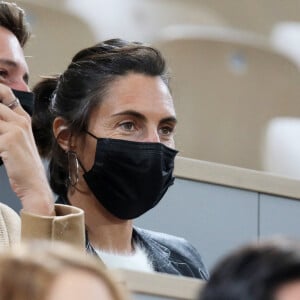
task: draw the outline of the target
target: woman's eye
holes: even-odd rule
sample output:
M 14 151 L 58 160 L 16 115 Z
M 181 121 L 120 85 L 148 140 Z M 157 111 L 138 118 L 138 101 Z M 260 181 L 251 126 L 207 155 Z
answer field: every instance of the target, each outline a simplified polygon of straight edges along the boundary
M 127 131 L 133 131 L 135 128 L 135 124 L 132 122 L 123 122 L 125 123 L 121 123 L 120 126 L 121 128 Z
M 171 135 L 174 131 L 174 128 L 169 126 L 164 126 L 166 127 L 161 127 L 159 130 L 161 135 L 167 136 Z

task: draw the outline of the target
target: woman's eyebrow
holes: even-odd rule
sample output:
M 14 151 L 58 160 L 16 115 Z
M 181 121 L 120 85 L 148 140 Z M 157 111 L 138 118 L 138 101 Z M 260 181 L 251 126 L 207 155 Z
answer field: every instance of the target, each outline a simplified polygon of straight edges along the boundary
M 147 120 L 145 116 L 142 114 L 136 111 L 132 110 L 126 110 L 112 115 L 113 117 L 118 116 L 132 116 L 143 121 L 145 121 Z M 161 119 L 159 123 L 172 123 L 177 124 L 178 122 L 176 118 L 177 117 L 171 116 L 167 117 L 166 117 L 162 119 Z
M 146 121 L 146 117 L 142 114 L 136 111 L 132 110 L 125 110 L 127 111 L 123 111 L 112 115 L 113 117 L 116 116 L 122 116 L 126 115 L 128 116 L 132 116 L 139 119 L 143 121 Z
M 167 117 L 160 120 L 160 123 L 172 123 L 177 124 L 178 122 L 177 118 L 173 116 L 169 116 L 171 117 Z

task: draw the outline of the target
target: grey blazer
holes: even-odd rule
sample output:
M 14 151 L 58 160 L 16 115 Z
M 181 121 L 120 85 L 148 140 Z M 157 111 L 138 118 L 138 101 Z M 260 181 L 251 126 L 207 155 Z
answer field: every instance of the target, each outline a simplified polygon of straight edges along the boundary
M 143 247 L 146 251 L 153 264 L 154 269 L 158 272 L 193 277 L 207 280 L 209 276 L 206 268 L 198 251 L 188 242 L 185 239 L 163 233 L 151 231 L 135 227 L 134 226 L 133 239 Z

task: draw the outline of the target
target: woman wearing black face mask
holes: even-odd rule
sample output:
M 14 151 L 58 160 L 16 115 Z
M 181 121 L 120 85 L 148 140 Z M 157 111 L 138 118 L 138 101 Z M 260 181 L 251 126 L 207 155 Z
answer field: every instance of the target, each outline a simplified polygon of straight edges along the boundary
M 77 53 L 66 71 L 59 77 L 46 79 L 35 87 L 36 99 L 36 113 L 33 117 L 33 126 L 40 152 L 50 159 L 50 179 L 52 188 L 59 196 L 58 202 L 71 204 L 81 208 L 86 212 L 87 249 L 101 257 L 107 265 L 150 271 L 156 271 L 207 279 L 207 273 L 200 256 L 192 246 L 182 239 L 133 227 L 132 220 L 155 206 L 161 199 L 173 181 L 174 158 L 177 152 L 174 148 L 174 133 L 176 118 L 172 98 L 169 91 L 164 59 L 157 50 L 137 43 L 131 43 L 121 40 L 109 40 Z M 53 133 L 46 129 L 53 128 Z

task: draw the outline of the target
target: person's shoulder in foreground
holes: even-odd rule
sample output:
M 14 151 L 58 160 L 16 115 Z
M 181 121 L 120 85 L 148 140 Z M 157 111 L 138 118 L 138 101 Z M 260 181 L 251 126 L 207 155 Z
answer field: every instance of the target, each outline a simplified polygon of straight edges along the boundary
M 134 227 L 133 239 L 138 243 L 148 252 L 149 257 L 152 258 L 155 270 L 159 272 L 182 275 L 207 280 L 209 276 L 206 268 L 198 251 L 188 241 L 183 238 L 164 233 L 147 230 L 136 227 Z

